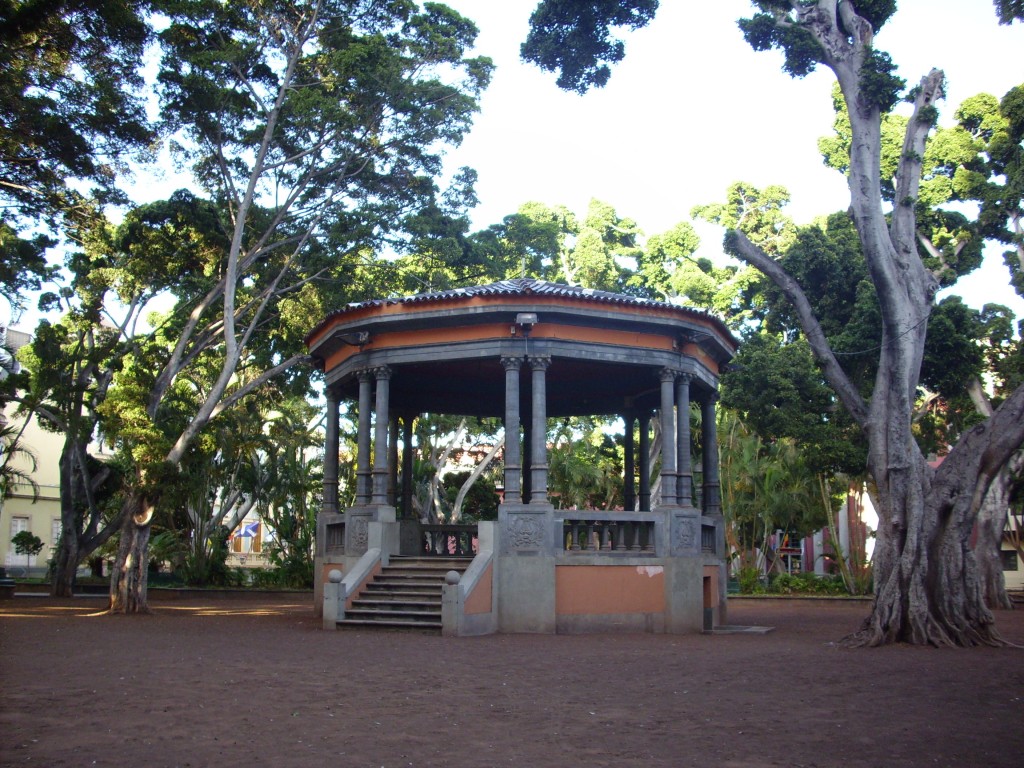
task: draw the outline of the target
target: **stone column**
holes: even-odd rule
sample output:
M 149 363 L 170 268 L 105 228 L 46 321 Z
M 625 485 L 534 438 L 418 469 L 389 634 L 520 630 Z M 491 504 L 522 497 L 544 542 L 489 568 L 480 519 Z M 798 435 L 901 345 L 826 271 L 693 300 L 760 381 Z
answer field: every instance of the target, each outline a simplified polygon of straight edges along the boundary
M 387 505 L 388 461 L 389 407 L 389 383 L 391 371 L 387 366 L 381 366 L 374 369 L 374 374 L 376 378 L 376 396 L 374 446 L 374 461 L 372 473 L 372 493 L 371 504 L 383 506 Z
M 369 370 L 363 370 L 358 373 L 359 389 L 358 418 L 356 486 L 356 505 L 365 505 L 370 503 L 371 489 L 371 467 L 370 458 L 373 372 Z
M 639 420 L 639 439 L 638 443 L 639 461 L 639 511 L 650 511 L 650 499 L 651 495 L 650 484 L 650 422 L 651 418 L 649 412 L 641 412 Z
M 703 482 L 703 512 L 707 515 L 721 515 L 721 507 L 716 417 L 716 409 L 717 393 L 710 393 L 702 402 Z
M 690 413 L 690 394 L 689 389 L 692 375 L 683 373 L 676 380 L 677 442 L 677 470 L 678 474 L 677 493 L 677 503 L 683 506 L 693 506 L 692 487 L 693 482 L 691 452 Z
M 823 555 L 824 551 L 824 529 L 816 531 L 813 535 L 813 573 L 823 577 L 826 573 L 825 563 Z M 811 570 L 804 565 L 804 571 Z
M 676 486 L 677 482 L 676 467 L 676 432 L 673 418 L 674 410 L 674 385 L 677 371 L 666 368 L 660 372 L 661 392 L 661 420 L 662 442 L 661 487 L 661 506 L 671 506 L 676 504 Z
M 505 371 L 505 412 L 504 421 L 505 425 L 504 472 L 504 502 L 510 504 L 518 504 L 522 502 L 521 488 L 522 470 L 520 451 L 520 374 L 522 359 L 518 357 L 503 357 L 501 361 Z
M 339 464 L 338 460 L 340 444 L 339 433 L 339 405 L 337 392 L 328 387 L 325 392 L 327 404 L 326 425 L 322 512 L 334 514 L 338 513 L 338 478 Z
M 401 517 L 412 518 L 412 494 L 413 454 L 412 441 L 414 416 L 406 413 L 403 417 L 402 441 L 403 445 L 402 460 L 401 493 Z
M 535 356 L 529 358 L 532 375 L 532 443 L 530 472 L 531 476 L 530 504 L 547 504 L 547 473 L 548 469 L 546 449 L 546 371 L 551 361 L 550 356 Z
M 398 449 L 399 427 L 397 414 L 392 414 L 389 423 L 388 481 L 387 490 L 388 505 L 396 506 L 397 496 L 398 470 Z
M 631 411 L 627 411 L 623 418 L 625 427 L 624 436 L 624 468 L 623 505 L 625 511 L 634 511 L 636 507 L 635 468 L 635 414 Z

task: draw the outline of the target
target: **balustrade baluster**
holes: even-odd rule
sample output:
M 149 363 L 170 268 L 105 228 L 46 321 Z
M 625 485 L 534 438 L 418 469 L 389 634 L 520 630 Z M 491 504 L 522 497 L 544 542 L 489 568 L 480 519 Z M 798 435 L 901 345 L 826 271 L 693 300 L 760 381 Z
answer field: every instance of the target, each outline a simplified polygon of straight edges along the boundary
M 571 525 L 572 535 L 572 542 L 570 548 L 571 550 L 576 551 L 580 550 L 579 535 L 579 520 L 573 520 Z
M 626 538 L 626 522 L 616 522 L 611 524 L 614 526 L 614 549 L 618 551 L 622 551 L 627 549 Z
M 586 531 L 583 548 L 587 550 L 593 549 L 594 522 L 589 520 L 585 522 Z
M 654 545 L 655 527 L 655 523 L 653 521 L 644 523 L 644 526 L 646 530 L 646 540 L 644 548 L 643 546 L 643 551 L 654 551 L 655 547 Z
M 611 523 L 608 521 L 601 521 L 600 525 L 601 529 L 600 538 L 600 550 L 610 550 L 612 547 L 610 536 Z
M 633 540 L 631 550 L 636 551 L 641 551 L 641 530 L 642 524 L 639 522 L 634 522 L 631 524 L 633 535 Z

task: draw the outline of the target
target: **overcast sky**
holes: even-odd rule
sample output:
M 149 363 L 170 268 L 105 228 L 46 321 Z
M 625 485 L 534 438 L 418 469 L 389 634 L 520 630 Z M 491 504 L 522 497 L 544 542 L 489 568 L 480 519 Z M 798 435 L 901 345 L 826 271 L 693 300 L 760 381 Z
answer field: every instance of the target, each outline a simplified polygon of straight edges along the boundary
M 746 0 L 664 1 L 653 24 L 626 36 L 626 59 L 614 69 L 609 85 L 580 97 L 557 89 L 554 76 L 519 61 L 519 52 L 536 0 L 448 0 L 448 4 L 475 21 L 480 30 L 476 53 L 490 56 L 498 66 L 472 131 L 461 147 L 448 153 L 450 168 L 468 165 L 478 170 L 480 204 L 473 213 L 473 227 L 480 230 L 515 212 L 522 203 L 534 200 L 584 213 L 591 197 L 613 204 L 620 216 L 635 219 L 647 236 L 663 232 L 686 218 L 694 204 L 720 201 L 732 181 L 785 185 L 793 196 L 789 214 L 800 223 L 849 206 L 845 178 L 823 166 L 816 140 L 832 131 L 831 74 L 824 70 L 798 81 L 782 73 L 779 53 L 754 53 L 743 40 L 735 21 L 751 12 Z M 947 74 L 947 101 L 939 106 L 946 124 L 963 98 L 985 91 L 1000 96 L 1024 80 L 1024 24 L 998 26 L 992 0 L 899 0 L 899 10 L 876 40 L 877 47 L 888 52 L 910 84 L 937 66 Z M 956 286 L 973 307 L 993 300 L 1009 305 L 1024 318 L 1024 302 L 1012 292 L 998 248 L 990 246 L 985 266 Z M 169 172 L 163 179 L 147 176 L 131 194 L 151 200 L 167 195 L 183 182 Z M 701 255 L 720 258 L 721 230 L 696 222 L 702 238 Z M 33 328 L 37 316 L 30 310 L 22 320 L 22 327 Z
M 480 205 L 473 214 L 474 229 L 494 224 L 529 200 L 565 205 L 582 214 L 592 196 L 612 204 L 620 215 L 635 219 L 647 235 L 663 232 L 688 216 L 692 205 L 721 200 L 730 183 L 741 180 L 760 186 L 782 184 L 792 192 L 789 214 L 799 222 L 849 206 L 845 178 L 824 167 L 815 145 L 819 136 L 830 134 L 833 115 L 830 96 L 833 79 L 827 69 L 797 81 L 781 72 L 779 53 L 754 53 L 743 40 L 735 20 L 750 15 L 750 3 L 740 0 L 701 2 L 665 0 L 650 27 L 625 35 L 626 59 L 614 69 L 608 86 L 581 96 L 558 90 L 554 76 L 519 62 L 519 45 L 525 38 L 535 0 L 448 0 L 448 4 L 475 21 L 480 29 L 477 52 L 494 58 L 497 68 L 471 135 L 449 158 L 453 166 L 468 165 L 478 170 Z M 912 85 L 933 67 L 944 69 L 948 80 L 946 101 L 939 106 L 946 124 L 963 98 L 986 91 L 999 97 L 1024 80 L 1024 25 L 998 26 L 992 0 L 899 0 L 899 10 L 878 36 L 875 46 L 890 53 L 902 76 Z M 967 301 L 977 306 L 992 300 L 1010 304 L 1024 316 L 1024 302 L 1013 294 L 997 248 L 983 272 L 963 282 Z M 720 254 L 721 232 L 701 224 L 702 256 Z

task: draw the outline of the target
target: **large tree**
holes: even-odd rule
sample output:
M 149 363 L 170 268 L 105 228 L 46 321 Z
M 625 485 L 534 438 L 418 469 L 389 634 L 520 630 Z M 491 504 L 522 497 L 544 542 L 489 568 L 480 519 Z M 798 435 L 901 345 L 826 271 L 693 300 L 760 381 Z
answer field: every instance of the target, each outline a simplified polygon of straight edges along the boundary
M 938 469 L 930 467 L 913 434 L 913 416 L 919 388 L 928 319 L 939 283 L 919 252 L 917 207 L 926 139 L 937 118 L 936 101 L 942 96 L 943 74 L 936 70 L 925 75 L 909 96 L 912 107 L 896 170 L 892 208 L 884 203 L 881 172 L 881 118 L 898 102 L 903 83 L 893 75 L 890 57 L 873 47 L 874 36 L 895 10 L 895 2 L 820 0 L 814 3 L 778 0 L 754 3 L 759 12 L 740 25 L 755 50 L 782 49 L 785 71 L 800 77 L 822 64 L 835 73 L 850 120 L 849 180 L 851 211 L 878 303 L 882 331 L 871 397 L 864 396 L 836 357 L 803 287 L 772 256 L 738 229 L 727 232 L 727 249 L 765 273 L 790 301 L 816 360 L 843 406 L 867 438 L 868 467 L 878 491 L 880 524 L 875 554 L 875 596 L 872 612 L 854 641 L 870 645 L 899 641 L 938 645 L 1000 643 L 991 612 L 985 607 L 969 538 L 980 503 L 993 479 L 1024 440 L 1024 386 L 1011 393 L 989 418 L 966 431 Z M 570 88 L 600 84 L 600 71 L 609 57 L 594 48 L 563 49 L 554 61 L 544 55 L 551 51 L 550 17 L 544 26 L 535 24 L 523 55 L 566 75 L 562 60 L 575 62 Z M 621 23 L 621 8 L 618 13 L 562 14 L 564 24 L 589 24 L 594 31 L 585 39 L 606 38 L 610 26 Z M 592 3 L 548 1 L 536 13 L 567 11 Z M 631 0 L 614 5 L 644 11 L 650 4 Z
M 91 200 L 108 202 L 125 199 L 117 184 L 126 160 L 144 150 L 154 137 L 145 116 L 145 101 L 138 72 L 151 31 L 144 18 L 153 5 L 149 0 L 4 0 L 0 5 L 0 141 L 0 294 L 9 300 L 16 315 L 25 307 L 25 296 L 53 274 L 45 255 L 46 249 L 58 243 L 62 227 L 90 218 L 95 212 Z
M 176 153 L 209 197 L 202 201 L 183 196 L 140 217 L 115 246 L 127 265 L 138 264 L 149 274 L 158 259 L 185 260 L 176 309 L 160 330 L 168 345 L 143 348 L 115 398 L 107 400 L 110 433 L 131 445 L 137 470 L 125 504 L 119 547 L 111 579 L 111 611 L 128 613 L 146 611 L 146 551 L 153 517 L 164 487 L 174 482 L 184 457 L 210 420 L 304 359 L 297 320 L 324 314 L 325 292 L 341 295 L 356 267 L 380 246 L 405 247 L 409 218 L 431 206 L 449 212 L 432 178 L 440 172 L 442 146 L 458 142 L 468 128 L 491 69 L 489 60 L 465 58 L 477 32 L 473 25 L 444 6 L 431 3 L 318 0 L 277 3 L 191 0 L 167 6 L 168 22 L 159 35 L 163 55 L 158 88 L 163 129 L 174 137 Z M 212 375 L 189 417 L 173 435 L 163 429 L 165 413 L 177 382 L 186 381 L 195 365 Z

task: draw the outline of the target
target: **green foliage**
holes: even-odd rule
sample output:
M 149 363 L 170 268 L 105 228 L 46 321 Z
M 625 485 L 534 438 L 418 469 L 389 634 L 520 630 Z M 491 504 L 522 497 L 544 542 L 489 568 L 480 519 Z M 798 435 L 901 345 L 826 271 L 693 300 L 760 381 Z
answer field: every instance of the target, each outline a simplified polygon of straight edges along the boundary
M 539 65 L 544 71 L 560 73 L 556 82 L 560 88 L 583 93 L 593 86 L 602 87 L 609 80 L 610 66 L 622 60 L 625 50 L 624 43 L 611 33 L 617 26 L 636 30 L 652 21 L 659 4 L 657 0 L 541 0 L 530 19 L 530 33 L 521 48 L 522 59 Z
M 851 594 L 840 575 L 818 575 L 809 572 L 793 574 L 787 573 L 773 573 L 766 579 L 762 578 L 757 568 L 747 566 L 738 570 L 737 579 L 740 595 L 756 595 L 845 597 Z M 870 594 L 870 585 L 867 591 L 859 590 L 854 594 Z
M 739 24 L 745 39 L 755 51 L 764 51 L 776 48 L 781 49 L 784 55 L 784 71 L 795 77 L 803 77 L 815 70 L 817 64 L 823 61 L 824 52 L 810 33 L 797 25 L 789 24 L 779 24 L 778 19 L 783 12 L 779 6 L 784 5 L 787 11 L 789 4 L 761 2 L 755 4 L 763 8 L 771 5 L 773 13 L 759 13 L 748 19 L 740 19 Z
M 845 596 L 849 593 L 840 576 L 819 576 L 812 573 L 801 573 L 797 574 L 782 573 L 772 575 L 767 590 L 768 594 L 793 595 Z
M 562 421 L 552 438 L 553 445 L 548 452 L 549 473 L 548 478 L 549 493 L 560 509 L 609 509 L 622 504 L 622 459 L 621 452 L 615 441 L 607 434 L 600 420 L 577 418 Z
M 138 71 L 150 32 L 146 19 L 152 3 L 142 0 L 85 0 L 73 3 L 46 4 L 24 3 L 5 4 L 3 22 L 0 26 L 0 70 L 4 71 L 0 92 L 0 198 L 16 206 L 17 215 L 50 219 L 70 213 L 78 194 L 71 191 L 69 182 L 88 183 L 91 192 L 106 200 L 119 199 L 115 184 L 122 159 L 146 146 L 153 136 L 147 125 Z
M 44 546 L 43 541 L 37 536 L 28 531 L 23 530 L 17 533 L 11 540 L 15 547 L 16 553 L 32 557 L 38 555 Z
M 731 550 L 739 557 L 740 567 L 757 566 L 754 551 L 766 552 L 768 539 L 777 529 L 785 530 L 800 538 L 825 526 L 825 514 L 819 497 L 816 475 L 808 459 L 810 453 L 791 440 L 765 441 L 736 417 L 722 410 L 719 422 L 723 511 L 726 523 L 726 539 Z
M 1024 20 L 1024 0 L 994 0 L 994 4 L 998 15 L 999 23 L 1008 25 L 1017 20 Z
M 786 344 L 768 334 L 752 334 L 745 339 L 736 358 L 722 379 L 722 406 L 739 412 L 757 434 L 770 441 L 793 439 L 802 447 L 809 471 L 830 474 L 837 471 L 860 472 L 865 465 L 866 447 L 862 434 L 839 407 L 832 391 L 824 381 L 812 358 L 809 347 L 803 339 Z
M 737 572 L 737 578 L 740 593 L 746 595 L 764 593 L 764 586 L 761 578 L 759 569 L 755 566 L 751 565 L 747 565 L 739 568 Z
M 27 488 L 31 491 L 33 502 L 38 499 L 39 487 L 34 478 L 37 462 L 36 454 L 21 442 L 22 431 L 9 423 L 3 423 L 0 427 L 0 500 L 9 498 L 16 488 L 23 489 Z
M 180 573 L 187 585 L 203 587 L 208 586 L 216 587 L 235 586 L 237 581 L 231 568 L 227 567 L 229 530 L 226 526 L 218 526 L 210 532 L 205 548 L 190 547 L 181 564 Z
M 500 478 L 498 469 L 491 473 L 489 468 L 488 474 L 484 474 L 472 485 L 463 502 L 462 513 L 462 518 L 469 520 L 497 520 L 499 497 L 494 485 Z M 471 475 L 472 470 L 468 470 L 444 475 L 443 484 L 446 500 L 449 507 L 453 507 L 458 492 Z
M 318 452 L 323 444 L 322 435 L 308 428 L 313 412 L 312 406 L 298 399 L 281 402 L 281 410 L 272 413 L 264 428 L 268 438 L 261 452 L 260 466 L 265 474 L 257 507 L 262 520 L 274 530 L 273 538 L 265 541 L 265 547 L 279 586 L 296 587 L 311 587 L 313 583 L 316 521 L 323 481 L 322 458 Z
M 165 563 L 169 565 L 172 572 L 182 573 L 189 554 L 189 547 L 180 532 L 173 530 L 161 530 L 150 535 L 149 547 L 150 571 L 159 571 Z
M 729 230 L 741 230 L 753 242 L 773 257 L 785 252 L 792 243 L 796 234 L 796 225 L 782 211 L 789 202 L 789 191 L 775 184 L 762 190 L 744 182 L 736 182 L 728 188 L 725 202 L 699 205 L 691 209 L 691 216 L 719 225 Z
M 865 102 L 874 104 L 883 112 L 889 112 L 900 100 L 900 95 L 906 84 L 906 80 L 893 74 L 896 68 L 891 58 L 887 53 L 868 48 L 860 69 L 860 84 L 859 93 Z
M 853 0 L 852 4 L 859 16 L 869 21 L 873 30 L 876 34 L 895 12 L 897 8 L 896 0 Z
M 56 244 L 55 240 L 44 235 L 35 235 L 29 238 L 23 238 L 6 222 L 0 219 L 0 296 L 7 300 L 14 310 L 15 314 L 25 309 L 25 296 L 28 292 L 38 290 L 45 281 L 53 277 L 54 270 L 46 261 L 46 249 Z

